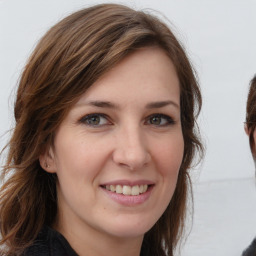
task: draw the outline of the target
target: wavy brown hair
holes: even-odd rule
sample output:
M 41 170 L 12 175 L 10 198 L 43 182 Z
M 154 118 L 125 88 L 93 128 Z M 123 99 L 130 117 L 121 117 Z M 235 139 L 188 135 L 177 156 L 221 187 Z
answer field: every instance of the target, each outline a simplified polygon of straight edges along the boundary
M 256 158 L 255 148 L 255 144 L 254 140 L 253 135 L 256 125 L 256 74 L 252 80 L 251 79 L 250 86 L 247 100 L 246 113 L 246 121 L 247 129 L 249 133 L 249 141 L 251 150 L 254 158 Z
M 14 110 L 16 122 L 12 136 L 8 145 L 8 155 L 2 171 L 5 180 L 1 190 L 0 200 L 1 210 L 0 214 L 1 244 L 5 245 L 6 255 L 18 255 L 33 242 L 43 225 L 52 225 L 55 221 L 57 210 L 56 175 L 48 173 L 41 168 L 39 162 L 39 156 L 53 143 L 54 133 L 70 109 L 95 81 L 129 54 L 142 47 L 157 46 L 164 50 L 174 64 L 180 83 L 181 122 L 185 146 L 183 159 L 178 178 L 176 190 L 166 210 L 156 224 L 145 234 L 140 255 L 171 256 L 176 245 L 182 234 L 184 227 L 186 208 L 189 188 L 191 184 L 188 171 L 197 152 L 202 152 L 202 146 L 197 131 L 196 118 L 200 111 L 201 105 L 201 95 L 195 73 L 183 48 L 169 28 L 155 16 L 141 11 L 136 11 L 125 6 L 114 4 L 102 4 L 78 11 L 63 19 L 49 30 L 39 42 L 28 61 L 20 80 Z

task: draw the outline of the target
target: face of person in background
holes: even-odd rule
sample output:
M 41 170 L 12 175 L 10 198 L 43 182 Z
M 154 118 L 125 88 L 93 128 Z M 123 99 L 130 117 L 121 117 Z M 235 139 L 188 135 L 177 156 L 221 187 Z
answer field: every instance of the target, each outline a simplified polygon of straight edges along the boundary
M 255 105 L 256 97 L 256 77 L 255 75 L 251 81 L 250 80 L 250 85 L 247 99 L 246 112 L 246 122 L 244 127 L 245 131 L 249 138 L 249 140 L 251 151 L 254 161 L 255 163 L 256 155 L 255 145 L 256 139 L 256 126 L 255 128 L 256 121 L 255 123 L 256 117 L 256 109 Z
M 251 151 L 253 158 L 255 166 L 256 166 L 255 156 L 256 156 L 255 144 L 256 140 L 256 129 L 254 129 L 254 131 L 250 131 L 247 126 L 246 123 L 244 127 L 245 132 L 249 138 L 251 133 L 252 132 L 253 139 L 253 143 L 251 147 Z
M 57 223 L 57 227 L 68 239 L 72 233 L 87 235 L 93 237 L 97 234 L 105 235 L 116 238 L 143 238 L 144 233 L 152 227 L 164 212 L 172 197 L 176 186 L 177 179 L 183 156 L 184 144 L 180 116 L 180 90 L 179 81 L 173 64 L 164 51 L 157 47 L 149 47 L 136 51 L 128 56 L 92 85 L 72 108 L 56 132 L 54 143 L 49 152 L 40 157 L 41 166 L 49 172 L 56 173 L 58 178 L 57 188 L 59 213 Z M 44 167 L 45 162 L 49 164 L 49 168 Z

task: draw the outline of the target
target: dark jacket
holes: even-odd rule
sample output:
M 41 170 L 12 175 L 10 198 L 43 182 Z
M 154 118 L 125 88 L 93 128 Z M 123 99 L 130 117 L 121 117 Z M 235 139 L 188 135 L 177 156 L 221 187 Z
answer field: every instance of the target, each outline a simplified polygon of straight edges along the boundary
M 256 237 L 252 242 L 250 246 L 243 252 L 242 256 L 256 256 Z
M 71 247 L 67 241 L 60 233 L 49 227 L 44 227 L 40 232 L 33 245 L 26 249 L 23 255 L 24 256 L 78 256 L 74 250 Z

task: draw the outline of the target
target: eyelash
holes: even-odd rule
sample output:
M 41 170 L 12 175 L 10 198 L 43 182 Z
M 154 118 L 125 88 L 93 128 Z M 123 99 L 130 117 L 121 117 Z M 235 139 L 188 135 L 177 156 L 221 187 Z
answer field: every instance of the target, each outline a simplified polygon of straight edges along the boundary
M 150 123 L 153 125 L 157 127 L 160 126 L 158 127 L 163 127 L 175 124 L 175 122 L 172 117 L 169 116 L 164 114 L 157 113 L 150 115 L 147 119 L 148 121 L 153 118 L 157 118 L 155 117 L 159 118 L 167 120 L 166 121 L 166 123 L 165 124 L 161 124 L 157 125 Z
M 91 127 L 96 127 L 94 128 L 101 127 L 107 125 L 112 125 L 112 124 L 109 117 L 106 115 L 102 113 L 92 113 L 94 114 L 89 114 L 83 117 L 79 120 L 79 122 Z M 152 125 L 156 127 L 164 127 L 169 126 L 175 124 L 175 122 L 172 117 L 169 116 L 164 114 L 156 113 L 154 114 L 152 114 L 146 118 L 146 122 L 144 122 L 148 125 Z M 95 118 L 99 118 L 99 122 L 101 122 L 100 118 L 101 119 L 103 118 L 107 120 L 107 123 L 101 124 L 95 124 L 89 123 L 93 117 Z M 165 119 L 165 123 L 163 124 L 155 124 L 151 123 L 152 119 L 153 118 L 161 118 L 160 122 L 164 121 L 161 119 Z
M 100 127 L 105 125 L 107 124 L 91 124 L 89 123 L 90 119 L 94 117 L 98 117 L 106 119 L 108 122 L 108 124 L 111 124 L 110 120 L 109 122 L 109 117 L 107 115 L 100 113 L 92 113 L 94 114 L 89 114 L 81 118 L 79 121 L 80 122 L 88 126 L 96 127 Z

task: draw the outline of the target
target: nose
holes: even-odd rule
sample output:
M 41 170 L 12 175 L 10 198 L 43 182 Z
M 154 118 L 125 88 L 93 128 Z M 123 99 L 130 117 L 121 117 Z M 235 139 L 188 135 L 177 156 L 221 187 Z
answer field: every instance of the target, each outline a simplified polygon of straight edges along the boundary
M 117 134 L 116 141 L 115 149 L 113 153 L 113 161 L 120 166 L 124 167 L 130 170 L 137 170 L 147 165 L 151 160 L 151 155 L 148 148 L 147 141 L 143 133 L 137 126 L 137 128 L 133 127 L 135 128 L 130 128 L 124 129 Z

